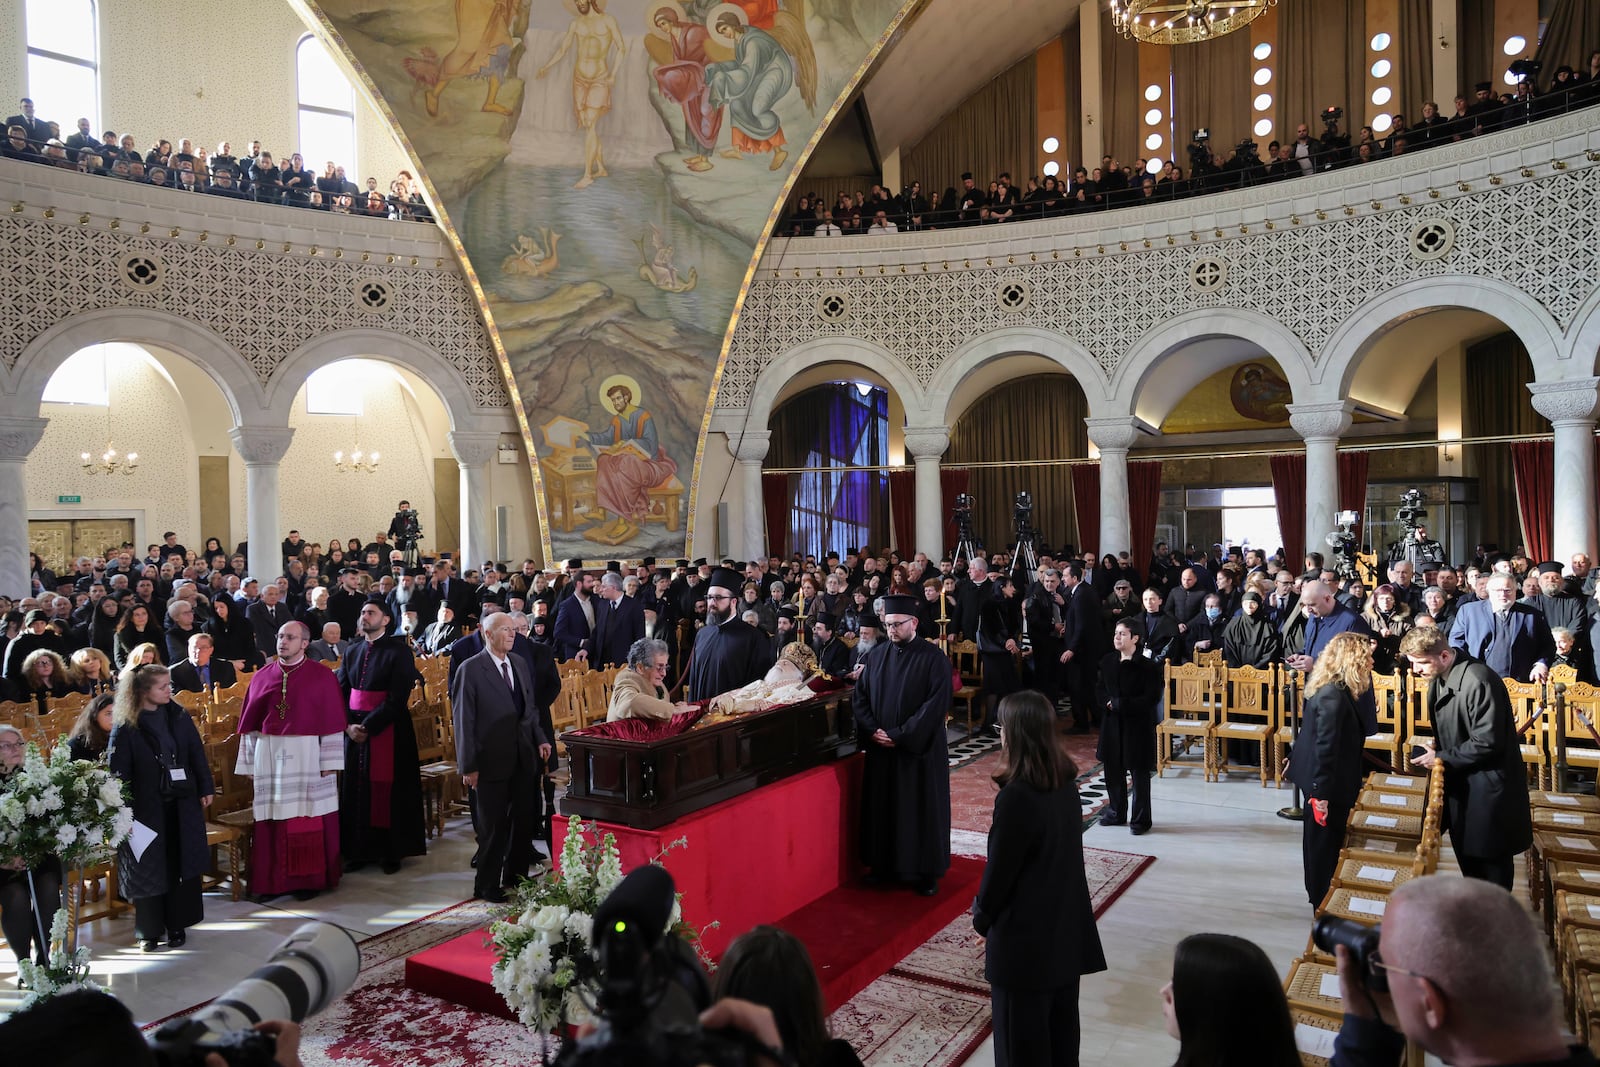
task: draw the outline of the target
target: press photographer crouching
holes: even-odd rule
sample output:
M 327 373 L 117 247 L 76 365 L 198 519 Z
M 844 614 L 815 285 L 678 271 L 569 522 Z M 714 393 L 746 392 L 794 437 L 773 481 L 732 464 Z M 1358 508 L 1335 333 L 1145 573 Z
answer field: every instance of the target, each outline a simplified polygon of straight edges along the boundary
M 1391 894 L 1381 928 L 1366 927 L 1329 916 L 1320 919 L 1313 936 L 1320 948 L 1336 953 L 1345 1014 L 1331 1062 L 1332 1067 L 1394 1067 L 1408 1038 L 1446 1064 L 1500 1067 L 1589 1067 L 1597 1061 L 1584 1045 L 1567 1045 L 1560 998 L 1542 934 L 1526 909 L 1505 890 L 1478 879 L 1433 874 L 1406 883 Z

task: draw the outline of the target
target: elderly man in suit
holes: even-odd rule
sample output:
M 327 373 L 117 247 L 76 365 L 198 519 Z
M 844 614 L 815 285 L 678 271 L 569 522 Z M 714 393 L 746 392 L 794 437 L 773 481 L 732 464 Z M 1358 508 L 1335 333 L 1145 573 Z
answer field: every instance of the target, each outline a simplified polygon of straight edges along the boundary
M 549 757 L 552 743 L 540 727 L 533 679 L 522 657 L 511 654 L 517 633 L 513 618 L 501 612 L 485 621 L 485 649 L 462 664 L 451 687 L 459 764 L 464 783 L 475 792 L 480 841 L 473 896 L 498 904 L 506 899 L 505 889 L 527 876 L 536 821 L 535 808 L 540 763 Z
M 184 692 L 206 692 L 213 685 L 223 688 L 229 688 L 236 684 L 237 678 L 234 668 L 228 660 L 213 658 L 214 641 L 211 635 L 204 633 L 194 633 L 187 641 L 187 657 L 173 664 L 170 669 L 173 690 Z
M 644 606 L 639 599 L 625 595 L 623 576 L 616 572 L 608 571 L 602 575 L 598 591 L 599 599 L 594 602 L 595 623 L 594 650 L 590 658 L 591 665 L 597 667 L 608 665 L 623 666 L 628 662 L 628 653 L 633 644 L 645 636 Z
M 245 609 L 253 630 L 257 647 L 266 659 L 276 655 L 277 634 L 282 626 L 293 620 L 292 612 L 281 601 L 281 591 L 275 583 L 267 583 L 261 587 L 260 598 Z
M 1480 661 L 1502 679 L 1543 682 L 1555 655 L 1554 640 L 1548 623 L 1538 609 L 1517 601 L 1518 581 L 1509 574 L 1496 573 L 1487 581 L 1487 599 L 1462 605 L 1449 634 L 1450 644 L 1472 658 Z

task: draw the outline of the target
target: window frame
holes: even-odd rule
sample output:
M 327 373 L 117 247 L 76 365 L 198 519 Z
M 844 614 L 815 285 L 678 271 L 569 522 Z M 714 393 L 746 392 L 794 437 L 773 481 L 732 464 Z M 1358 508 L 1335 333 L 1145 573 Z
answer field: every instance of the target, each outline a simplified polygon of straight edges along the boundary
M 24 45 L 22 79 L 26 89 L 23 95 L 37 102 L 38 97 L 31 82 L 32 60 L 35 56 L 47 61 L 85 68 L 91 72 L 93 81 L 93 93 L 92 114 L 88 116 L 74 116 L 73 123 L 79 117 L 89 117 L 91 124 L 91 132 L 98 133 L 102 128 L 102 85 L 100 75 L 99 13 L 97 0 L 86 0 L 89 14 L 89 32 L 87 36 L 91 43 L 92 55 L 86 57 L 64 53 L 34 45 L 31 36 L 31 21 L 28 17 L 28 4 L 25 0 L 22 6 L 23 38 Z M 62 141 L 72 132 L 63 125 Z
M 334 162 L 345 167 L 346 175 L 351 181 L 357 180 L 350 176 L 358 173 L 359 138 L 355 111 L 357 96 L 354 84 L 346 76 L 345 86 L 349 96 L 349 109 L 326 106 L 326 104 L 307 102 L 301 59 L 304 50 L 309 43 L 323 50 L 337 68 L 337 61 L 331 48 L 313 33 L 307 32 L 297 40 L 293 56 L 296 94 L 296 137 L 300 153 L 308 168 L 318 177 L 322 176 L 319 162 L 314 162 L 306 153 L 304 130 L 304 117 L 307 113 L 348 120 L 350 132 L 348 158 L 341 160 L 335 157 Z

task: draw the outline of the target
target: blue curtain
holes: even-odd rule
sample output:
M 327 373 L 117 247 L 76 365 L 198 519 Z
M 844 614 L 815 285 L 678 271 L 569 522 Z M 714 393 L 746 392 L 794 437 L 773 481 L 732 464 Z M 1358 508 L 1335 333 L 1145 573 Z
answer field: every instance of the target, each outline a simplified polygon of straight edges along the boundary
M 772 417 L 773 440 L 767 464 L 774 467 L 810 467 L 883 466 L 887 464 L 887 392 L 875 387 L 863 394 L 854 383 L 833 383 L 805 391 L 782 406 Z M 888 536 L 887 472 L 831 470 L 789 475 L 791 513 L 789 544 L 792 551 L 820 557 L 830 549 L 840 552 L 865 545 L 884 546 Z

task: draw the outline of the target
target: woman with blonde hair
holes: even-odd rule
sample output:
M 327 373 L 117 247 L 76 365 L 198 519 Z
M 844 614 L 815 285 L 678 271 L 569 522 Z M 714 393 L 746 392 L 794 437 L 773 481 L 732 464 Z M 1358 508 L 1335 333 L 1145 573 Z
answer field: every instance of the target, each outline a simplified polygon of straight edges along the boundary
M 138 822 L 158 832 L 137 858 L 130 842 L 119 847 L 118 870 L 122 896 L 135 904 L 135 936 L 144 952 L 157 951 L 163 940 L 173 949 L 185 944 L 187 928 L 202 921 L 201 876 L 209 864 L 204 813 L 215 791 L 202 740 L 189 714 L 172 700 L 171 680 L 167 668 L 158 664 L 136 664 L 122 673 L 118 682 L 108 754 L 109 769 L 128 784 L 132 813 Z
M 1333 637 L 1315 661 L 1306 684 L 1300 729 L 1293 747 L 1288 775 L 1306 797 L 1306 813 L 1302 821 L 1304 877 L 1308 898 L 1314 910 L 1323 901 L 1336 868 L 1347 820 L 1362 785 L 1362 763 L 1366 724 L 1372 720 L 1372 644 L 1370 636 L 1346 631 Z
M 129 649 L 124 667 L 124 674 L 127 667 L 143 665 L 162 665 L 160 659 L 160 646 L 152 641 L 136 645 Z
M 110 658 L 98 648 L 89 647 L 79 649 L 71 654 L 68 673 L 69 685 L 76 692 L 94 695 L 112 690 L 115 683 L 114 671 Z

